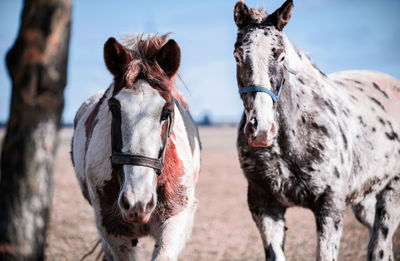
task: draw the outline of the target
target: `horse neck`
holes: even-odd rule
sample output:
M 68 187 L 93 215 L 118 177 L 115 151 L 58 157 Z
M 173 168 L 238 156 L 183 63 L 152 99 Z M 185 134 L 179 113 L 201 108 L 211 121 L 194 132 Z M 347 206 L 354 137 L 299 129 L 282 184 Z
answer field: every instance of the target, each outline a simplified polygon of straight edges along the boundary
M 297 135 L 293 135 L 293 131 L 297 132 L 298 125 L 297 123 L 302 121 L 305 114 L 311 115 L 315 112 L 316 100 L 319 99 L 322 92 L 326 95 L 329 95 L 330 89 L 330 81 L 328 77 L 316 67 L 307 55 L 293 46 L 289 40 L 284 35 L 284 40 L 286 48 L 286 63 L 288 68 L 296 73 L 295 75 L 288 72 L 285 73 L 285 83 L 277 105 L 277 122 L 282 131 L 290 132 L 285 136 L 291 136 L 295 139 Z
M 283 39 L 285 45 L 286 55 L 286 62 L 289 68 L 296 72 L 298 77 L 312 79 L 318 82 L 324 82 L 328 79 L 326 75 L 313 63 L 308 55 L 302 51 L 296 48 L 288 39 L 284 34 Z

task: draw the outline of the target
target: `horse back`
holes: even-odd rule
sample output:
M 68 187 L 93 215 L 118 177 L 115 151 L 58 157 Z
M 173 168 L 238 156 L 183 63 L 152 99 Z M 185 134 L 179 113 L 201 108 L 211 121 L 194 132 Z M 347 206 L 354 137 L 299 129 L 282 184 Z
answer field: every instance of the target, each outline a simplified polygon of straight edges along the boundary
M 347 83 L 346 87 L 352 92 L 360 96 L 360 90 L 368 97 L 370 101 L 382 105 L 381 108 L 384 108 L 383 113 L 393 118 L 394 123 L 400 127 L 400 81 L 397 79 L 389 75 L 373 71 L 341 71 L 328 76 L 333 80 L 339 82 L 343 82 Z

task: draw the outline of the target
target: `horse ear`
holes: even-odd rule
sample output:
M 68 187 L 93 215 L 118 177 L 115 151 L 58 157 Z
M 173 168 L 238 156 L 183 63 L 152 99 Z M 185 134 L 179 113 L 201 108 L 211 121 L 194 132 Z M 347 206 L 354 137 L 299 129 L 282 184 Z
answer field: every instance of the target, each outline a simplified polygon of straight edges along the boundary
M 130 61 L 131 60 L 131 56 L 128 50 L 118 42 L 115 38 L 112 37 L 108 39 L 104 45 L 104 57 L 105 63 L 109 71 L 115 76 L 124 72 Z
M 234 8 L 234 20 L 239 30 L 240 29 L 241 29 L 248 25 L 251 21 L 251 17 L 250 12 L 248 8 L 245 3 L 241 0 L 237 2 Z
M 177 72 L 180 65 L 181 56 L 180 51 L 180 49 L 178 45 L 175 41 L 171 39 L 159 50 L 156 56 L 156 61 L 159 65 L 164 71 L 167 75 L 168 77 L 172 78 Z
M 282 31 L 283 29 L 289 21 L 292 13 L 293 7 L 293 0 L 287 0 L 283 5 L 272 14 L 271 15 L 273 25 L 279 30 Z

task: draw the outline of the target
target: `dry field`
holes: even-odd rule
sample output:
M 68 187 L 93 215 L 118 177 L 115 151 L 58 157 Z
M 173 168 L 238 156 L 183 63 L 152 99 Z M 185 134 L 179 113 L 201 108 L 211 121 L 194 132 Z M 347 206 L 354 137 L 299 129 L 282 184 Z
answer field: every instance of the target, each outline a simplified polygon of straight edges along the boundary
M 202 168 L 196 194 L 200 204 L 195 219 L 195 223 L 191 239 L 188 244 L 180 260 L 264 260 L 263 248 L 258 233 L 247 208 L 246 197 L 246 181 L 239 167 L 235 145 L 236 132 L 235 128 L 201 128 L 200 132 L 203 144 L 202 161 Z M 99 238 L 94 225 L 92 209 L 82 196 L 75 177 L 69 154 L 72 129 L 62 129 L 61 134 L 61 140 L 55 165 L 52 210 L 46 255 L 46 260 L 78 260 L 91 249 Z M 311 212 L 301 208 L 292 208 L 287 211 L 286 218 L 288 228 L 285 247 L 285 252 L 288 260 L 299 261 L 314 260 L 316 245 L 315 221 Z M 368 230 L 357 222 L 349 209 L 348 209 L 341 243 L 339 260 L 365 260 L 368 237 Z M 138 260 L 150 260 L 153 241 L 149 238 L 139 240 L 140 253 Z M 400 260 L 400 230 L 398 229 L 394 238 L 395 260 Z M 100 247 L 90 256 L 85 260 L 95 260 Z

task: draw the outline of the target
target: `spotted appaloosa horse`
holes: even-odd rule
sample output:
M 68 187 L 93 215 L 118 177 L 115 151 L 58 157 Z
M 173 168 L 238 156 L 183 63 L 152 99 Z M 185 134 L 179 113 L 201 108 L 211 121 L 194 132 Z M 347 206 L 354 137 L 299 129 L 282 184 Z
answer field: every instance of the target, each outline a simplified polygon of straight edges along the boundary
M 234 53 L 237 63 L 237 81 L 245 109 L 239 127 L 237 145 L 241 166 L 248 181 L 248 202 L 250 211 L 261 235 L 267 260 L 284 260 L 285 212 L 287 208 L 296 205 L 311 209 L 316 217 L 318 239 L 317 260 L 331 261 L 337 258 L 346 205 L 350 205 L 358 219 L 369 228 L 371 237 L 368 249 L 368 260 L 393 260 L 392 237 L 400 220 L 400 81 L 380 73 L 368 71 L 350 71 L 337 73 L 327 76 L 318 69 L 304 53 L 294 47 L 281 30 L 289 21 L 293 7 L 293 1 L 287 1 L 273 13 L 269 14 L 262 9 L 250 9 L 240 0 L 234 8 L 234 17 L 238 30 Z
M 88 99 L 80 108 L 75 119 L 75 130 L 72 143 L 72 156 L 77 177 L 84 196 L 94 208 L 96 224 L 101 236 L 106 260 L 134 260 L 138 238 L 148 235 L 154 236 L 156 242 L 152 260 L 176 260 L 191 232 L 196 205 L 195 192 L 200 166 L 200 144 L 197 128 L 188 111 L 187 105 L 175 87 L 175 79 L 180 63 L 180 48 L 174 40 L 169 40 L 165 36 L 146 36 L 130 37 L 124 46 L 112 37 L 104 44 L 104 55 L 106 66 L 114 76 L 114 82 L 107 90 Z

